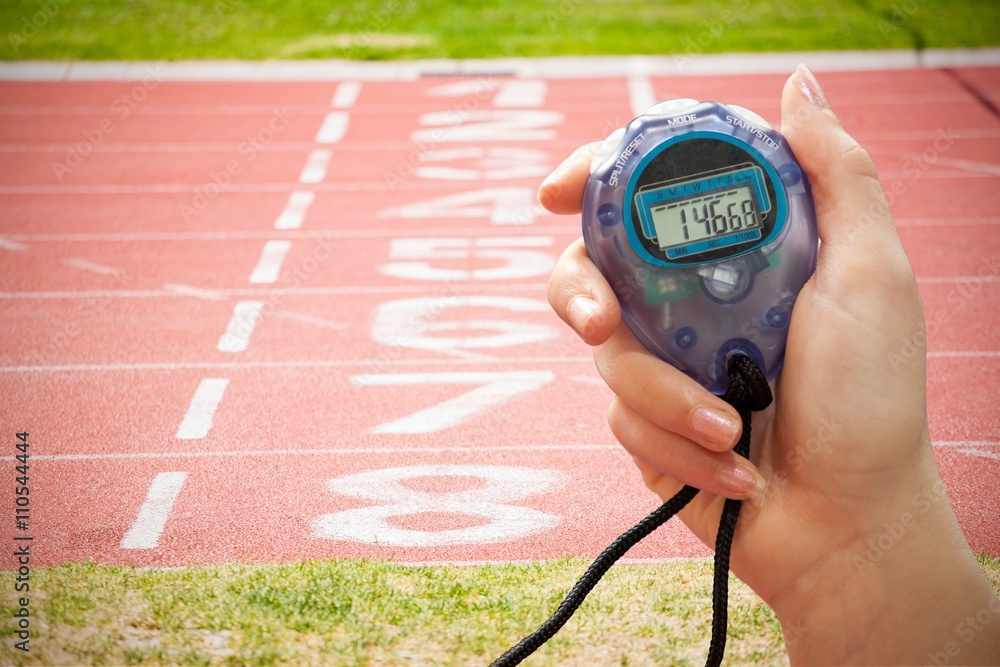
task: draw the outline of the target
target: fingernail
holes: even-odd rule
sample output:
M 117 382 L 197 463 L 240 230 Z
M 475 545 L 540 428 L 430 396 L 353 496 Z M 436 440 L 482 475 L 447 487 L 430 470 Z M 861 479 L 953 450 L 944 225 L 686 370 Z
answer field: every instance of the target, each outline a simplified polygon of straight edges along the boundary
M 805 64 L 800 64 L 797 69 L 799 76 L 799 88 L 805 98 L 812 104 L 817 107 L 829 110 L 831 108 L 828 101 L 825 96 L 819 83 L 809 68 Z
M 764 478 L 748 463 L 730 462 L 720 467 L 717 477 L 719 484 L 728 492 L 735 496 L 742 498 L 754 497 L 758 499 L 762 497 L 766 486 Z
M 536 197 L 545 209 L 549 209 L 553 201 L 558 197 L 558 193 L 561 191 L 562 185 L 560 181 L 565 171 L 557 169 L 546 177 L 541 184 L 537 192 Z
M 740 427 L 736 420 L 729 414 L 713 408 L 705 407 L 700 407 L 693 412 L 691 418 L 692 429 L 711 444 L 720 450 L 727 450 L 733 446 Z
M 567 307 L 567 315 L 571 325 L 576 332 L 582 336 L 584 333 L 592 315 L 599 309 L 599 304 L 593 299 L 587 296 L 580 295 L 573 298 L 569 303 Z

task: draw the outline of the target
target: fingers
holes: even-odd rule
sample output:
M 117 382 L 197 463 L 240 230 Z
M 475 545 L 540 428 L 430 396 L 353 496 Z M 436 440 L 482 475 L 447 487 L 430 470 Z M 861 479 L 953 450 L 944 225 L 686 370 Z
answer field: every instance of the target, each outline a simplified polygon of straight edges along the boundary
M 605 381 L 623 403 L 657 427 L 715 452 L 723 452 L 732 448 L 738 440 L 742 427 L 740 417 L 734 408 L 676 368 L 652 355 L 638 342 L 623 323 L 606 342 L 595 349 L 594 354 L 598 369 Z
M 679 435 L 660 428 L 615 396 L 609 408 L 608 417 L 612 432 L 629 453 L 663 475 L 684 484 L 688 484 L 710 493 L 736 499 L 744 499 L 763 494 L 765 480 L 750 461 L 732 451 L 711 451 Z M 647 472 L 643 477 L 648 486 L 659 493 L 664 482 L 657 477 L 653 486 Z M 667 491 L 675 490 L 676 484 L 667 484 Z
M 582 238 L 571 244 L 561 256 L 550 278 L 547 298 L 555 312 L 586 342 L 591 345 L 601 344 L 618 328 L 621 316 L 618 301 L 612 289 L 587 254 L 584 242 Z
M 590 161 L 602 142 L 596 142 L 579 147 L 545 179 L 539 188 L 537 196 L 540 203 L 550 212 L 558 214 L 572 214 L 580 212 L 585 185 L 590 173 Z

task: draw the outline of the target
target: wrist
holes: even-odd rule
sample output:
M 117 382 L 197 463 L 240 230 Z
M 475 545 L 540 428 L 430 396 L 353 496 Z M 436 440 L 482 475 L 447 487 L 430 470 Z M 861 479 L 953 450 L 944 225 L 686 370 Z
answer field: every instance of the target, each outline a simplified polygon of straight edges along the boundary
M 880 519 L 860 528 L 801 575 L 793 587 L 776 597 L 772 605 L 781 622 L 791 664 L 1000 664 L 1000 602 L 968 546 L 934 468 L 933 481 L 920 492 L 904 494 L 891 510 L 879 512 Z

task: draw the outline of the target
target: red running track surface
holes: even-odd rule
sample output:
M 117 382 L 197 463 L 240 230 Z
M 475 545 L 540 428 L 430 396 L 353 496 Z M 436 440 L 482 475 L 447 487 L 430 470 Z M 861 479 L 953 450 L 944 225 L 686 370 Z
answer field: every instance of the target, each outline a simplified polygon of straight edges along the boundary
M 357 557 L 416 562 L 474 562 L 593 555 L 657 504 L 604 422 L 608 393 L 587 350 L 549 310 L 545 298 L 546 277 L 561 250 L 578 235 L 578 220 L 548 215 L 532 202 L 537 181 L 576 146 L 600 138 L 632 118 L 627 78 L 536 80 L 482 77 L 329 83 L 158 83 L 136 100 L 137 82 L 4 82 L 0 92 L 0 380 L 6 468 L 13 479 L 15 432 L 30 431 L 30 511 L 28 531 L 17 531 L 12 515 L 0 520 L 0 539 L 31 534 L 36 565 L 82 560 L 143 566 Z M 823 81 L 846 126 L 875 157 L 932 322 L 928 382 L 932 439 L 950 497 L 972 548 L 1000 555 L 1000 421 L 993 396 L 999 382 L 1000 169 L 999 68 L 825 73 Z M 652 77 L 643 83 L 654 98 L 720 99 L 754 109 L 777 125 L 781 75 Z M 629 554 L 638 559 L 702 557 L 710 552 L 674 521 Z

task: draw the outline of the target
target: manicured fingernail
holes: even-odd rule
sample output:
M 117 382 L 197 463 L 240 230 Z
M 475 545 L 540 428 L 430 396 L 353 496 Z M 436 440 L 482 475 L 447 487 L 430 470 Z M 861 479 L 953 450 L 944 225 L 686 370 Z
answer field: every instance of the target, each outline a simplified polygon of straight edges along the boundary
M 536 197 L 543 207 L 549 209 L 553 201 L 557 199 L 562 187 L 561 179 L 566 171 L 558 168 L 554 172 L 550 173 L 542 182 L 537 192 Z
M 700 407 L 693 412 L 691 418 L 691 425 L 694 432 L 706 439 L 708 443 L 721 451 L 729 449 L 734 445 L 740 426 L 738 422 L 729 414 L 713 408 L 705 407 Z
M 809 68 L 805 64 L 800 64 L 797 69 L 799 76 L 799 88 L 805 98 L 813 105 L 820 108 L 827 109 L 831 108 L 819 83 Z
M 567 307 L 567 315 L 571 325 L 578 334 L 583 335 L 592 315 L 599 309 L 599 304 L 593 299 L 587 296 L 580 295 L 573 298 L 569 303 Z
M 719 484 L 728 492 L 741 498 L 753 497 L 762 498 L 766 485 L 765 479 L 748 463 L 730 462 L 720 467 L 717 477 Z

